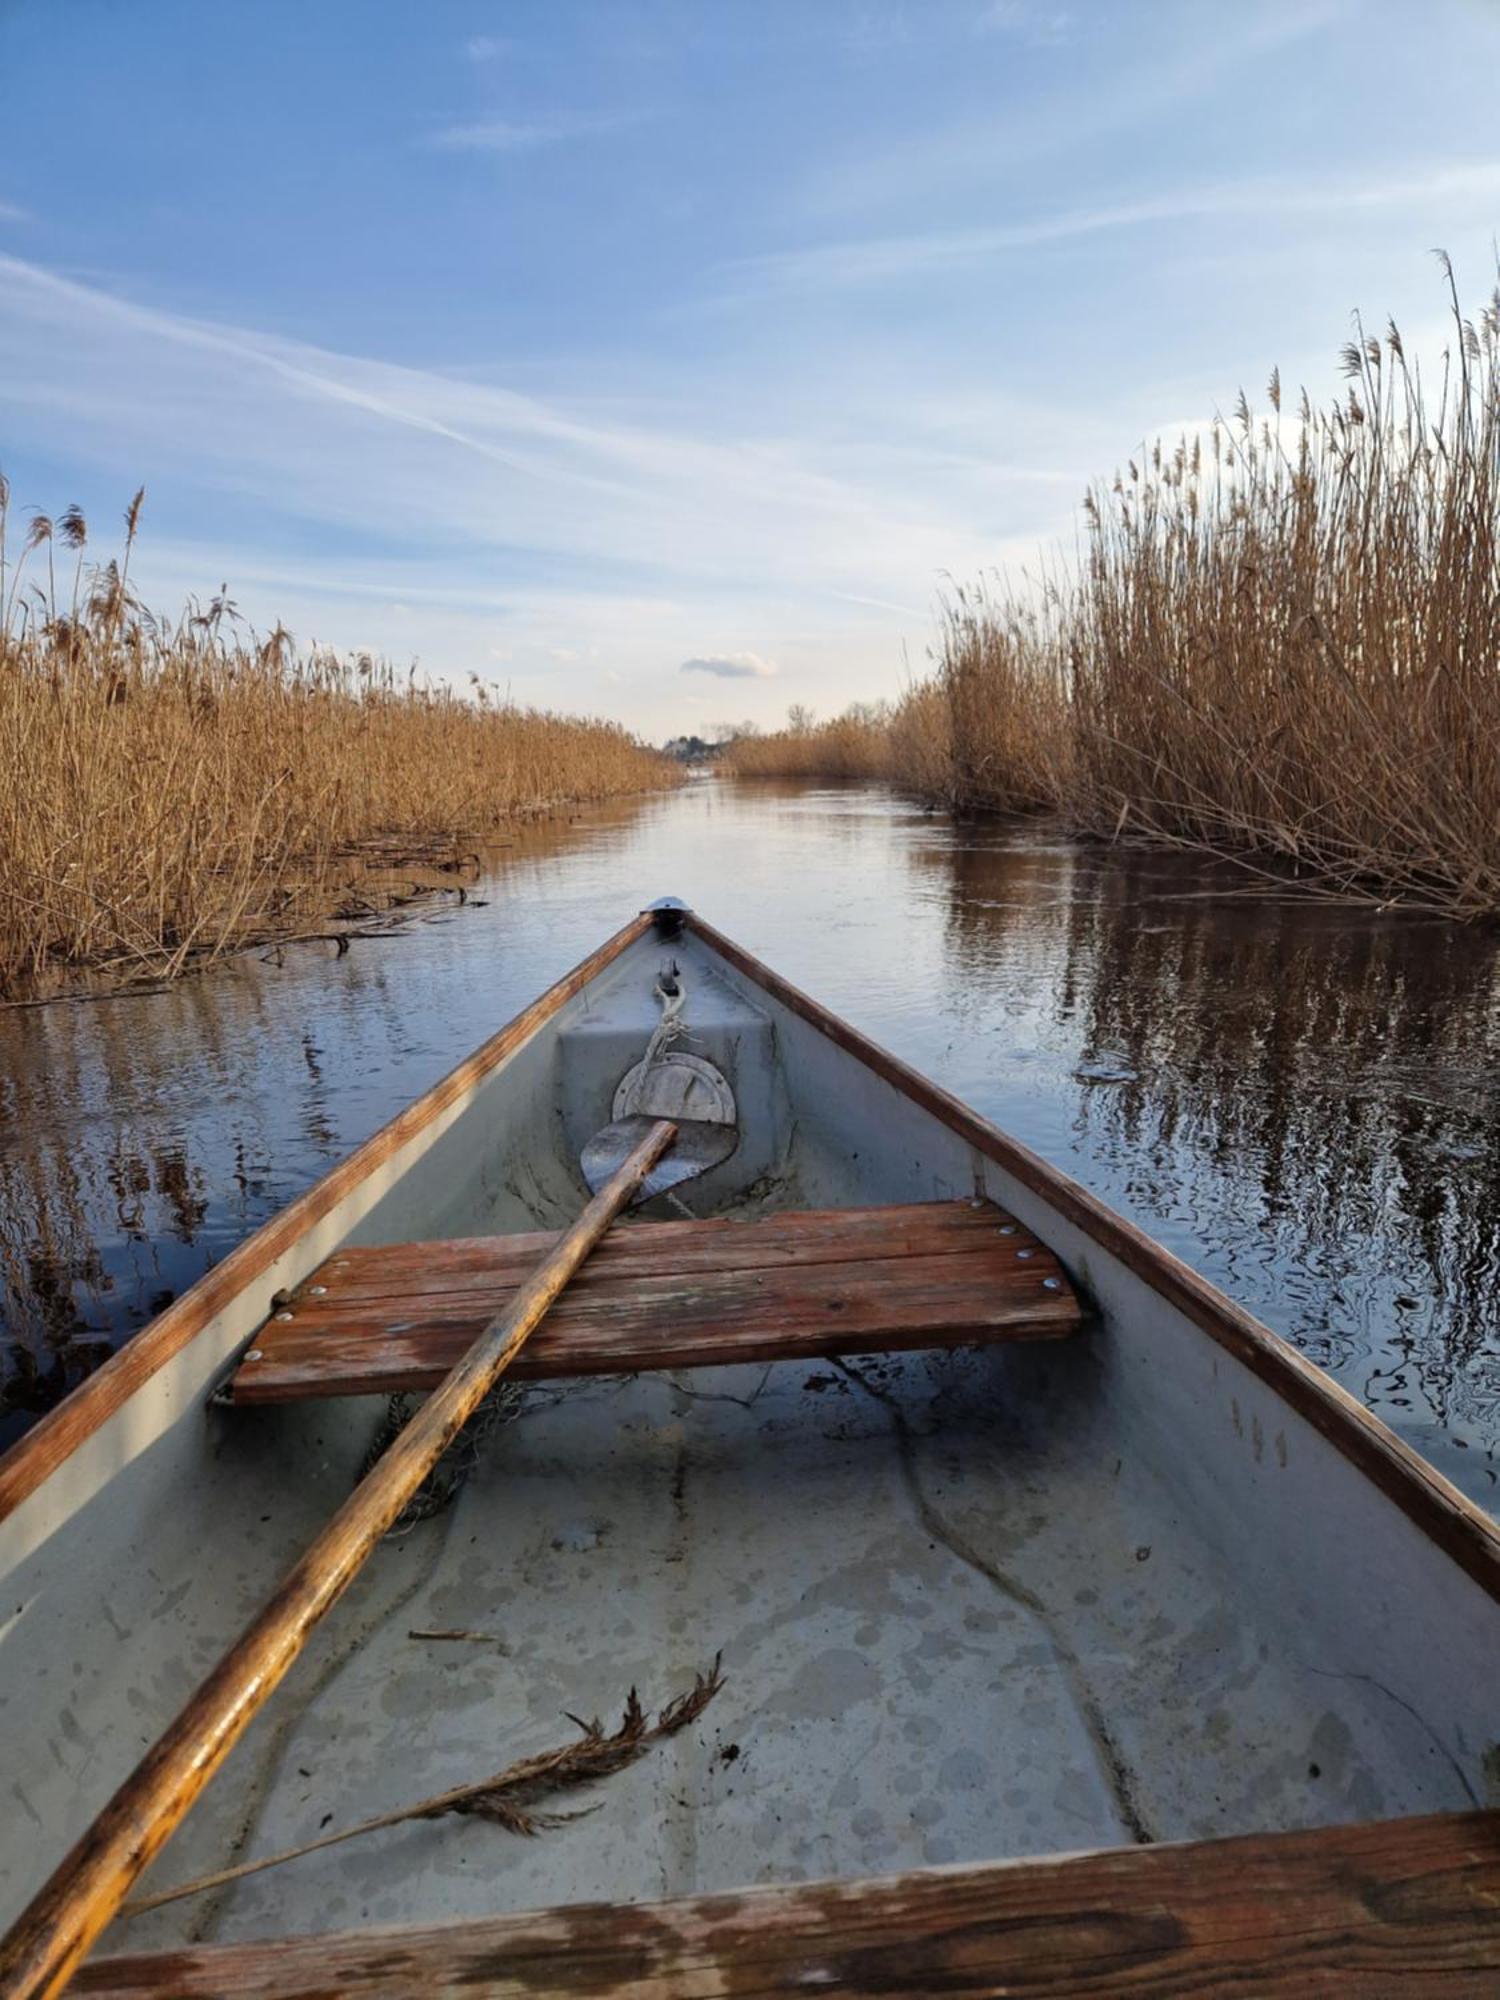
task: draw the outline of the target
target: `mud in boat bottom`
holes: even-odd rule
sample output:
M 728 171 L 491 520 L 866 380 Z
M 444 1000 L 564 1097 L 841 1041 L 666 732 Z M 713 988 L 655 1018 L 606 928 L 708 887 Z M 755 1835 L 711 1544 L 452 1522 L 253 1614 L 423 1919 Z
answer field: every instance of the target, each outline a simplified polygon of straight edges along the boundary
M 1053 1347 L 702 1371 L 533 1388 L 447 1513 L 385 1544 L 143 1885 L 148 1890 L 289 1845 L 488 1773 L 572 1734 L 564 1710 L 614 1723 L 631 1684 L 655 1708 L 721 1652 L 727 1684 L 696 1726 L 584 1795 L 590 1815 L 528 1841 L 466 1817 L 399 1826 L 113 1927 L 103 1948 L 141 1950 L 191 1937 L 232 1940 L 494 1913 L 585 1900 L 643 1900 L 747 1885 L 1334 1822 L 1471 1804 L 1465 1784 L 1416 1714 L 1372 1680 L 1328 1670 L 1310 1636 L 1210 1548 L 1164 1478 L 1114 1432 L 1087 1335 Z M 438 1628 L 495 1635 L 453 1642 L 411 1636 Z

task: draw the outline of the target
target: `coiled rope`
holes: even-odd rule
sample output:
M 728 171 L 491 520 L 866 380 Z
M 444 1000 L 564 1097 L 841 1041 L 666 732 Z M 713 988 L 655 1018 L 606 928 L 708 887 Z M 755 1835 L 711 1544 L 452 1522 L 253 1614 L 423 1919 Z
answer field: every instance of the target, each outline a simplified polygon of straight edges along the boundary
M 502 1379 L 478 1407 L 471 1419 L 437 1461 L 430 1473 L 387 1532 L 385 1540 L 402 1536 L 421 1522 L 445 1511 L 476 1467 L 485 1445 L 499 1430 L 519 1416 L 524 1399 L 523 1389 Z M 409 1423 L 425 1399 L 408 1392 L 397 1392 L 388 1399 L 385 1415 L 363 1459 L 355 1483 L 361 1482 Z
M 675 963 L 658 974 L 653 993 L 662 1005 L 662 1017 L 653 1031 L 629 1089 L 616 1114 L 621 1118 L 641 1112 L 644 1090 L 653 1069 L 678 1040 L 690 1039 L 682 1015 L 686 999 L 686 986 Z

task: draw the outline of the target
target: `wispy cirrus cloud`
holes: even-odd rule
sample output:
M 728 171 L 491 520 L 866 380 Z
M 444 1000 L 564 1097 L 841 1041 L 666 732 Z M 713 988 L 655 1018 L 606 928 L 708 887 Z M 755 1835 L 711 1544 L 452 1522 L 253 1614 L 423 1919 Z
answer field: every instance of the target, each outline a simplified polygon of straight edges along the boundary
M 0 221 L 25 222 L 33 219 L 29 211 L 20 205 L 0 198 Z
M 930 271 L 980 262 L 1010 253 L 1080 238 L 1161 224 L 1234 219 L 1284 221 L 1300 217 L 1329 219 L 1422 204 L 1491 206 L 1500 195 L 1500 159 L 1414 168 L 1401 175 L 1348 176 L 1311 186 L 1302 181 L 1255 180 L 1177 191 L 1131 201 L 1076 208 L 1007 224 L 836 241 L 736 260 L 720 267 L 733 295 L 743 288 L 832 289 L 913 278 Z
M 977 18 L 976 27 L 983 33 L 1000 34 L 1032 46 L 1056 46 L 1070 40 L 1076 32 L 1077 22 L 1073 10 L 1050 4 L 1037 4 L 1037 0 L 988 0 Z
M 1199 13 L 1189 7 L 1174 27 L 1174 9 L 1094 9 L 1086 42 L 1096 58 L 1080 75 L 1060 76 L 1049 89 L 1032 91 L 1007 114 L 925 121 L 906 135 L 883 136 L 877 149 L 861 148 L 832 162 L 803 189 L 803 212 L 821 214 L 887 214 L 952 206 L 982 188 L 1000 191 L 1005 174 L 1021 170 L 1033 178 L 1041 161 L 1063 154 L 1115 160 L 1114 140 L 1127 131 L 1154 135 L 1159 123 L 1232 91 L 1238 108 L 1255 72 L 1287 58 L 1293 48 L 1344 29 L 1360 0 L 1268 0 L 1260 7 L 1213 15 L 1210 33 L 1185 33 L 1185 21 Z M 1029 2 L 1022 12 L 1037 18 L 1058 10 Z
M 442 151 L 503 154 L 520 153 L 569 142 L 605 136 L 639 122 L 639 112 L 611 114 L 584 114 L 560 113 L 530 120 L 488 119 L 451 125 L 430 134 L 427 144 Z
M 1007 504 L 989 470 L 876 452 L 834 434 L 787 437 L 781 405 L 773 436 L 757 436 L 748 406 L 731 425 L 718 395 L 685 396 L 649 423 L 580 403 L 167 311 L 0 252 L 0 427 L 14 454 L 61 446 L 92 470 L 82 496 L 140 484 L 176 496 L 176 516 L 238 546 L 172 540 L 172 523 L 152 529 L 137 555 L 142 588 L 159 604 L 225 576 L 248 617 L 336 643 L 371 645 L 455 674 L 506 650 L 506 671 L 548 689 L 547 700 L 602 701 L 604 667 L 628 673 L 632 715 L 668 721 L 692 688 L 731 682 L 769 697 L 784 673 L 831 701 L 829 673 L 853 695 L 882 661 L 894 686 L 904 641 L 923 643 L 931 593 L 942 571 L 970 572 L 1004 553 L 994 525 Z M 321 527 L 334 531 L 341 553 L 302 568 L 288 560 L 289 547 L 319 543 Z M 706 637 L 742 634 L 745 650 L 716 650 Z
M 390 501 L 437 533 L 461 532 L 466 540 L 634 564 L 666 575 L 755 575 L 833 590 L 866 588 L 887 572 L 927 574 L 978 558 L 987 545 L 947 506 L 827 464 L 819 453 L 728 434 L 610 421 L 510 389 L 147 307 L 0 253 L 0 380 L 28 382 L 15 416 L 107 446 L 285 498 L 290 474 L 300 511 L 349 522 L 386 518 Z
M 857 5 L 841 29 L 848 47 L 858 55 L 866 57 L 877 56 L 907 47 L 913 39 L 914 31 L 908 8 L 899 0 L 878 0 L 878 4 Z
M 476 34 L 468 39 L 464 46 L 464 53 L 469 61 L 476 64 L 483 64 L 496 60 L 507 51 L 509 44 L 504 38 L 488 34 Z
M 684 661 L 679 670 L 682 674 L 697 673 L 723 679 L 750 680 L 775 678 L 779 672 L 777 664 L 752 652 L 730 654 L 714 654 L 697 656 Z

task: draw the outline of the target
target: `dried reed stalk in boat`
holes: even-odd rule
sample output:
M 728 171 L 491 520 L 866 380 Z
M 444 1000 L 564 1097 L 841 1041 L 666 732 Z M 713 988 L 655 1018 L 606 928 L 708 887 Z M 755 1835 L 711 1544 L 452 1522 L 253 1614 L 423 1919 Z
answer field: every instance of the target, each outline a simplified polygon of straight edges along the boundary
M 651 1723 L 632 1686 L 618 1727 L 608 1734 L 598 1718 L 588 1721 L 568 1715 L 583 1733 L 570 1743 L 523 1758 L 487 1778 L 453 1788 L 290 1849 L 222 1870 L 126 1903 L 120 1914 L 127 1918 L 187 1896 L 205 1892 L 300 1857 L 396 1824 L 457 1814 L 479 1817 L 518 1835 L 532 1836 L 583 1814 L 537 1813 L 533 1808 L 544 1798 L 611 1776 L 639 1760 L 653 1745 L 695 1722 L 724 1684 L 718 1655 L 708 1670 L 697 1675 L 693 1687 L 666 1704 Z

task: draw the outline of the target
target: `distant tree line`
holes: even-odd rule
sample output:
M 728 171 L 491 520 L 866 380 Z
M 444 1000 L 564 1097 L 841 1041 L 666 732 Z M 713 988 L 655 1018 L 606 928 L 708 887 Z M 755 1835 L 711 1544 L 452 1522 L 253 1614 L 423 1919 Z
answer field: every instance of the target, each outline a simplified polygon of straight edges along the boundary
M 695 734 L 676 737 L 663 744 L 664 753 L 688 764 L 710 761 L 736 742 L 755 737 L 761 733 L 759 725 L 749 720 L 709 725 L 706 737 Z

